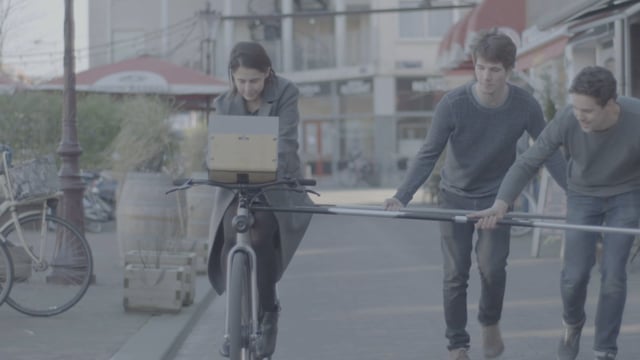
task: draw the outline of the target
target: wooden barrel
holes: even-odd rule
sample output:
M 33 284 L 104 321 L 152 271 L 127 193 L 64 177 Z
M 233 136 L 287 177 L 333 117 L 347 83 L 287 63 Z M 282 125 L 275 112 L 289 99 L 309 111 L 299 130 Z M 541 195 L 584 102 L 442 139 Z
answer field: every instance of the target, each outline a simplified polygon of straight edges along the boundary
M 127 173 L 124 181 L 116 212 L 117 233 L 122 259 L 129 250 L 150 251 L 170 251 L 176 246 L 177 240 L 184 236 L 185 212 L 185 194 L 181 191 L 165 194 L 168 189 L 173 186 L 171 178 L 167 174 L 155 173 L 133 173 Z
M 210 219 L 213 208 L 213 200 L 214 188 L 207 186 L 196 186 L 186 191 L 187 215 L 187 238 L 195 240 L 204 240 L 208 239 Z M 207 173 L 203 172 L 199 172 L 192 175 L 193 179 L 207 179 Z

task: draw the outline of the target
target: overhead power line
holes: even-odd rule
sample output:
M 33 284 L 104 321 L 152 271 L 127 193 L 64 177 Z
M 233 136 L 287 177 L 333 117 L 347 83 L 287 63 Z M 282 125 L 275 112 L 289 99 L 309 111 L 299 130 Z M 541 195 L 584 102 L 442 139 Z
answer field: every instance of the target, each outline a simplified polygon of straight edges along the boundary
M 404 7 L 373 9 L 358 9 L 342 11 L 308 10 L 285 14 L 279 13 L 273 14 L 244 14 L 219 16 L 219 20 L 223 21 L 232 20 L 278 20 L 284 18 L 304 18 L 358 15 L 429 11 L 436 11 L 471 8 L 477 6 L 477 1 L 470 0 L 454 5 L 431 5 L 431 1 L 427 0 L 415 7 Z M 176 46 L 177 47 L 193 42 L 189 38 L 194 29 L 194 26 L 200 19 L 197 13 L 196 16 L 183 19 L 166 27 L 143 33 L 134 37 L 99 44 L 75 50 L 76 57 L 84 58 L 94 53 L 108 52 L 117 47 L 129 45 L 138 42 L 145 42 L 164 36 L 173 36 L 184 31 L 188 32 Z M 2 54 L 6 64 L 40 64 L 58 60 L 62 60 L 63 51 L 41 51 L 40 52 L 13 54 Z M 207 12 L 218 13 L 210 10 Z M 175 46 L 171 51 L 175 51 Z
M 126 45 L 138 42 L 142 42 L 159 38 L 164 35 L 173 35 L 181 31 L 186 30 L 191 31 L 197 22 L 197 18 L 191 17 L 177 22 L 164 28 L 154 30 L 124 39 L 99 44 L 84 48 L 79 48 L 75 50 L 76 55 L 84 52 L 99 51 L 104 48 L 107 51 L 114 47 Z M 46 57 L 54 55 L 62 56 L 63 52 L 61 51 L 42 51 L 38 52 L 13 54 L 3 54 L 4 59 L 9 58 L 20 59 L 32 57 Z
M 318 11 L 309 11 L 290 13 L 264 14 L 225 15 L 220 17 L 221 20 L 252 20 L 269 19 L 292 18 L 341 16 L 354 15 L 361 15 L 383 13 L 391 13 L 425 11 L 431 11 L 446 10 L 466 8 L 472 8 L 476 6 L 477 2 L 467 2 L 455 5 L 429 5 L 427 0 L 426 5 L 414 7 L 388 8 L 376 9 L 364 9 L 340 11 L 326 11 L 322 10 Z

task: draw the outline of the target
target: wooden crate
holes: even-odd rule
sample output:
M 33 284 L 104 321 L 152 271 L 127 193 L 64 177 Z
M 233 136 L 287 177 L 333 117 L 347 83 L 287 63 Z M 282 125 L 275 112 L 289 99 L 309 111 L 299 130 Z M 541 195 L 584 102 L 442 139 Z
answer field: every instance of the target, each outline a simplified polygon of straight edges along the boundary
M 266 116 L 236 116 L 214 115 L 208 126 L 208 140 L 207 167 L 209 171 L 209 179 L 224 182 L 234 183 L 239 182 L 263 182 L 275 180 L 278 160 L 278 135 L 279 121 L 278 117 Z
M 184 267 L 180 266 L 157 268 L 148 268 L 141 265 L 130 264 L 125 267 L 124 280 L 124 291 L 123 304 L 125 311 L 164 312 L 179 312 L 183 306 L 184 292 L 184 282 L 185 272 Z
M 206 238 L 186 237 L 188 238 L 178 239 L 172 248 L 173 251 L 179 251 L 194 252 L 196 255 L 195 263 L 196 265 L 196 274 L 200 275 L 207 274 L 208 264 L 209 250 L 208 241 Z
M 185 272 L 183 281 L 184 287 L 184 293 L 183 305 L 187 306 L 192 304 L 194 301 L 196 288 L 195 284 L 196 272 L 196 253 L 192 252 L 173 252 L 169 253 L 163 252 L 146 251 L 130 250 L 125 255 L 125 266 L 132 264 L 150 268 L 161 268 L 178 266 L 182 266 Z

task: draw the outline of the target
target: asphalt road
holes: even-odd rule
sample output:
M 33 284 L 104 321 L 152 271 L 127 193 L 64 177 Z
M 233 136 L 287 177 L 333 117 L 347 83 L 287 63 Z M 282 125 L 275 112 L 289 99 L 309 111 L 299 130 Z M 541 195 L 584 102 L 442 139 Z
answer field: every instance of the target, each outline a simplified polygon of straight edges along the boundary
M 447 355 L 441 299 L 441 258 L 437 223 L 428 221 L 321 215 L 314 218 L 300 248 L 279 285 L 282 308 L 278 346 L 272 359 L 293 360 L 363 360 L 388 360 L 446 359 Z M 559 246 L 557 242 L 543 245 L 540 258 L 530 258 L 530 238 L 513 238 L 508 271 L 507 292 L 501 325 L 506 346 L 502 359 L 535 360 L 555 358 L 555 350 L 561 331 L 559 285 Z M 176 353 L 175 360 L 222 359 L 216 352 L 223 336 L 224 316 L 224 296 L 215 300 L 199 320 Z M 640 360 L 640 348 L 637 344 L 640 326 L 640 259 L 630 266 L 628 298 L 622 330 L 619 340 L 619 359 Z M 469 331 L 472 337 L 470 356 L 474 359 L 481 359 L 480 328 L 476 319 L 479 290 L 478 272 L 473 264 L 469 289 Z M 588 318 L 583 337 L 579 360 L 592 359 L 593 323 L 599 276 L 594 268 L 587 306 Z

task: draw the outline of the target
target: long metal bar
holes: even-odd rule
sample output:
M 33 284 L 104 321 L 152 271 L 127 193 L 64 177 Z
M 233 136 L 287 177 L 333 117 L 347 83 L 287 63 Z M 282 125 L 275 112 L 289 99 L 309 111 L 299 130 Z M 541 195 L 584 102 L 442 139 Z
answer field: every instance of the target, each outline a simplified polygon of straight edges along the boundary
M 403 208 L 402 211 L 412 213 L 438 214 L 459 215 L 467 216 L 472 210 L 452 209 L 430 208 L 425 207 L 423 208 Z M 564 221 L 565 217 L 557 215 L 543 214 L 539 213 L 517 212 L 510 212 L 505 215 L 505 219 L 536 219 L 551 220 Z M 363 205 L 342 205 L 322 204 L 318 204 L 318 206 L 322 206 L 344 208 L 350 208 L 368 210 L 383 210 L 381 206 Z
M 338 215 L 364 216 L 409 219 L 447 221 L 464 224 L 467 223 L 475 223 L 476 220 L 467 216 L 463 215 L 439 214 L 435 213 L 422 213 L 403 211 L 393 211 L 365 209 L 350 207 L 306 206 L 282 207 L 256 206 L 250 210 L 259 211 L 292 212 Z M 583 225 L 537 221 L 510 219 L 499 220 L 497 224 L 504 225 L 546 228 L 595 232 L 621 233 L 635 235 L 640 235 L 640 229 L 603 226 Z

